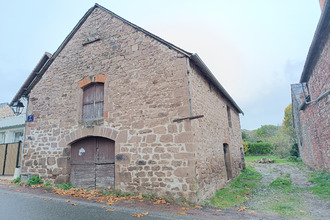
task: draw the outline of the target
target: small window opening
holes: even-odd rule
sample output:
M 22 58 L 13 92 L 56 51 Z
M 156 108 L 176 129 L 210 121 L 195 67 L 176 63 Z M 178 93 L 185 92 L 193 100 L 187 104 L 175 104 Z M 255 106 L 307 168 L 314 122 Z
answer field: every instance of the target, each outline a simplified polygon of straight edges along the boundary
M 231 113 L 230 107 L 227 105 L 227 112 L 228 124 L 230 128 L 232 128 Z

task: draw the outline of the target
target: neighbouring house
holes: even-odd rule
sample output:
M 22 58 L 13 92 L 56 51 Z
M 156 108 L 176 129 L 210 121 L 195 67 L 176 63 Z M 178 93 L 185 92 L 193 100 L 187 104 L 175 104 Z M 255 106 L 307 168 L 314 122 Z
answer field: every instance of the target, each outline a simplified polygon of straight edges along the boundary
M 25 124 L 25 114 L 16 116 L 13 111 L 7 103 L 1 103 L 0 106 L 0 175 L 19 175 L 19 169 L 16 170 L 15 168 L 20 168 L 21 164 L 21 158 L 22 146 L 21 142 L 23 141 Z
M 82 18 L 53 55 L 46 53 L 37 65 L 16 95 L 12 103 L 21 97 L 28 97 L 26 132 L 24 150 L 22 175 L 39 175 L 48 182 L 57 183 L 71 181 L 75 186 L 89 188 L 101 188 L 110 186 L 119 190 L 126 191 L 158 194 L 162 196 L 185 197 L 191 201 L 196 201 L 211 196 L 229 180 L 240 175 L 244 159 L 239 114 L 243 112 L 214 76 L 198 55 L 187 52 L 118 16 L 96 3 Z
M 23 136 L 25 124 L 25 115 L 22 115 L 16 116 L 10 107 L 7 103 L 1 103 L 0 106 L 0 144 L 11 143 L 22 141 L 23 141 Z
M 304 163 L 313 168 L 321 170 L 325 169 L 330 173 L 330 54 L 329 49 L 330 41 L 329 37 L 330 27 L 330 5 L 329 0 L 325 1 L 320 0 L 322 13 L 311 45 L 308 53 L 303 71 L 300 79 L 300 83 L 291 85 L 292 103 L 292 107 L 294 119 L 294 125 L 298 138 L 300 154 Z

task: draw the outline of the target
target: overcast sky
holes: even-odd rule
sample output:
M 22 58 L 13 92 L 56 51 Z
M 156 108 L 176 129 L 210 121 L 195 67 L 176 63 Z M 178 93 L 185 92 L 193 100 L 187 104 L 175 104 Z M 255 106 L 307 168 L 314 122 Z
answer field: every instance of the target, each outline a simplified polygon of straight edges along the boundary
M 96 2 L 127 20 L 190 52 L 197 53 L 245 113 L 241 118 L 241 126 L 245 129 L 254 129 L 266 124 L 280 125 L 283 119 L 284 109 L 291 102 L 290 95 L 290 84 L 299 82 L 302 70 L 320 15 L 320 9 L 318 0 L 203 0 L 196 1 L 192 0 L 129 0 L 103 1 Z M 22 1 L 12 0 L 1 3 L 0 23 L 1 30 L 0 39 L 0 103 L 10 102 L 45 52 L 54 53 L 59 46 L 84 14 L 94 5 L 95 1 L 84 0 L 74 1 L 65 0 L 47 1 Z

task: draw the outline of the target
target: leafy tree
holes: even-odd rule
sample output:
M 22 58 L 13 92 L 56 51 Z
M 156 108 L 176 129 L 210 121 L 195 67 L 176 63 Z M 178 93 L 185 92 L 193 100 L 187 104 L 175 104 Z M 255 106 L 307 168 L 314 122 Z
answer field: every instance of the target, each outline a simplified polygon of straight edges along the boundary
M 269 138 L 275 136 L 280 129 L 278 126 L 272 125 L 262 125 L 261 127 L 256 130 L 256 133 L 259 141 L 267 142 Z
M 247 134 L 245 130 L 242 130 L 242 139 L 245 140 L 247 139 Z
M 291 139 L 292 144 L 297 143 L 297 138 L 296 133 L 294 128 L 294 124 L 292 110 L 292 103 L 285 108 L 284 115 L 284 119 L 282 125 L 282 131 L 283 133 L 288 135 Z

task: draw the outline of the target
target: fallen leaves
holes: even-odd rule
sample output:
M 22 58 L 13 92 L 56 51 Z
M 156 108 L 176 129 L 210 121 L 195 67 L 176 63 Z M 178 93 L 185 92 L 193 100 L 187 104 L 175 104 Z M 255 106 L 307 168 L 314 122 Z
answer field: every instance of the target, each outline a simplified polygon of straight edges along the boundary
M 77 206 L 79 204 L 75 203 L 70 204 L 73 206 Z
M 44 201 L 48 201 L 52 199 L 44 199 Z
M 31 185 L 30 188 L 43 188 L 44 186 L 44 184 L 34 184 L 36 185 Z
M 185 207 L 184 207 L 180 208 L 184 211 L 188 211 L 190 209 Z
M 224 210 L 219 209 L 217 210 L 215 211 L 217 212 L 222 212 Z
M 155 202 L 153 203 L 156 204 L 165 204 L 168 202 L 164 199 L 160 199 Z
M 134 217 L 139 218 L 145 216 L 149 214 L 150 213 L 146 212 L 144 213 L 137 214 L 135 215 L 131 215 Z
M 197 205 L 193 208 L 202 209 L 202 207 L 201 206 L 197 206 Z
M 241 211 L 239 212 L 247 210 L 248 208 L 249 207 L 239 206 L 238 211 Z
M 186 213 L 184 212 L 177 212 L 173 214 L 177 215 L 186 215 Z
M 113 209 L 108 209 L 105 211 L 110 212 L 116 211 Z
M 70 200 L 66 200 L 66 203 L 68 203 L 72 200 L 68 199 Z

